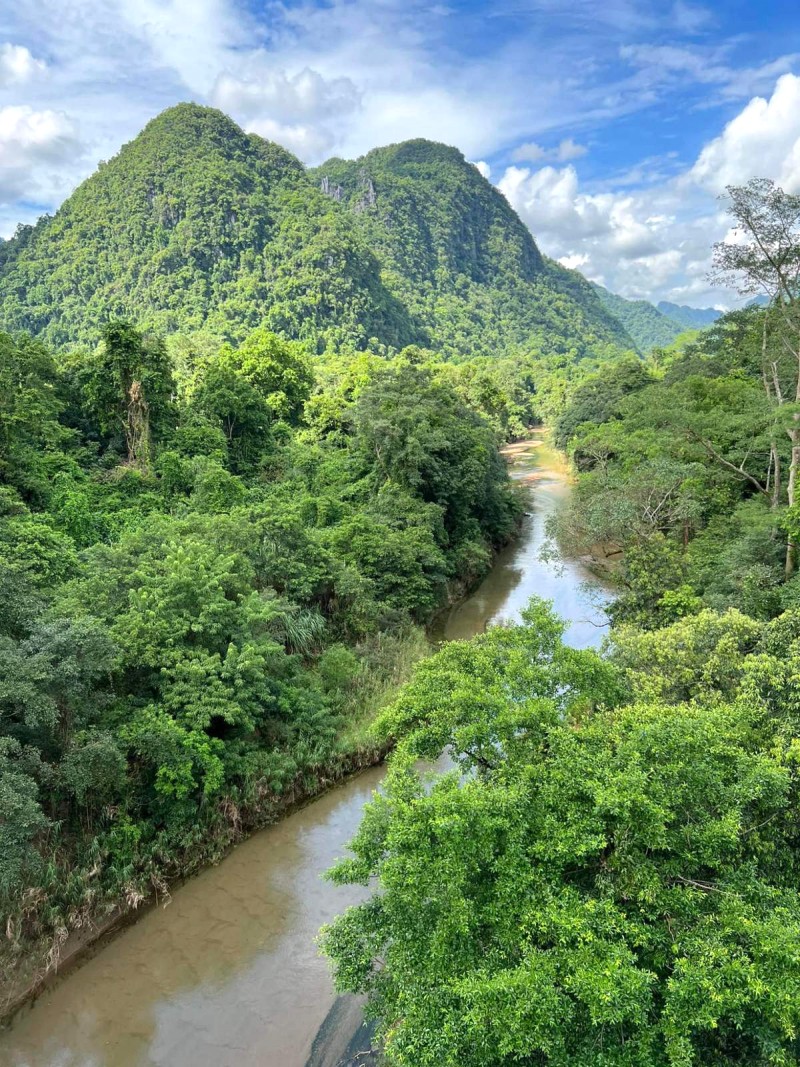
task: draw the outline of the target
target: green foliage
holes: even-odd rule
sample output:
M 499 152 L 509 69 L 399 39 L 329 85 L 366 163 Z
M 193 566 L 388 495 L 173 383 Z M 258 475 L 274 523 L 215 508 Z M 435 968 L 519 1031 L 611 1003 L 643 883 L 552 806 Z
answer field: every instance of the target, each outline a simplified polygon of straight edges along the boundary
M 668 357 L 663 351 L 651 368 L 613 361 L 577 386 L 556 427 L 560 442 L 568 443 L 578 472 L 578 487 L 559 525 L 573 551 L 622 557 L 622 566 L 615 568 L 625 590 L 611 612 L 642 627 L 658 627 L 697 609 L 697 597 L 713 608 L 735 607 L 758 619 L 778 615 L 784 603 L 781 587 L 791 570 L 786 544 L 797 538 L 790 498 L 795 405 L 788 400 L 795 393 L 797 365 L 786 342 L 789 323 L 770 309 L 753 308 L 726 316 Z
M 162 113 L 136 138 L 78 188 L 53 217 L 43 217 L 33 228 L 25 227 L 0 250 L 0 273 L 3 279 L 0 319 L 7 329 L 31 331 L 56 345 L 92 342 L 106 320 L 123 318 L 160 333 L 205 330 L 236 341 L 263 324 L 286 335 L 316 342 L 319 335 L 362 344 L 376 334 L 395 344 L 409 335 L 407 315 L 382 285 L 375 260 L 330 202 L 312 185 L 299 162 L 281 147 L 245 133 L 219 111 L 183 103 Z
M 657 306 L 657 310 L 670 319 L 678 323 L 684 329 L 703 329 L 712 325 L 720 318 L 722 313 L 714 308 L 706 308 L 700 309 L 665 301 L 660 301 Z
M 628 300 L 613 293 L 599 285 L 593 284 L 593 288 L 602 304 L 622 325 L 635 343 L 639 352 L 646 355 L 653 347 L 668 347 L 686 329 L 687 323 L 678 319 L 671 318 L 667 312 L 645 300 Z
M 610 365 L 597 374 L 586 379 L 574 392 L 567 407 L 562 414 L 555 428 L 556 443 L 562 448 L 566 446 L 579 426 L 588 423 L 599 425 L 607 422 L 617 415 L 619 403 L 623 398 L 644 388 L 652 379 L 642 363 L 636 359 L 627 359 Z
M 301 342 L 311 351 L 351 351 L 379 344 L 396 348 L 421 343 L 449 357 L 516 355 L 521 349 L 576 359 L 634 347 L 629 337 L 581 277 L 543 259 L 530 234 L 501 195 L 456 149 L 421 140 L 377 150 L 354 162 L 334 160 L 309 173 L 285 149 L 244 132 L 222 113 L 188 103 L 166 110 L 74 192 L 53 217 L 45 217 L 0 246 L 0 327 L 28 331 L 59 347 L 92 343 L 107 320 L 123 319 L 157 333 L 184 334 L 170 342 L 179 373 L 191 376 L 194 364 L 213 338 L 240 342 L 259 327 Z M 274 389 L 260 386 L 277 418 L 295 418 L 308 377 L 301 371 Z
M 86 923 L 125 897 L 132 900 L 221 852 L 244 828 L 272 816 L 283 798 L 298 796 L 377 745 L 368 722 L 423 649 L 424 638 L 414 625 L 427 622 L 446 597 L 451 578 L 481 575 L 495 546 L 510 537 L 521 512 L 497 449 L 498 433 L 482 416 L 485 390 L 469 405 L 430 352 L 409 348 L 400 356 L 333 356 L 315 366 L 303 346 L 257 328 L 237 346 L 205 338 L 196 348 L 181 344 L 180 387 L 175 385 L 170 345 L 123 322 L 110 321 L 98 347 L 53 361 L 40 342 L 0 337 L 2 460 L 0 494 L 0 909 L 8 920 L 7 961 L 39 939 L 57 948 L 62 930 Z M 515 369 L 504 367 L 507 394 L 523 409 L 525 398 Z
M 160 339 L 144 337 L 127 322 L 107 323 L 102 332 L 103 342 L 82 370 L 82 391 L 88 411 L 101 433 L 112 441 L 121 435 L 128 464 L 146 469 L 150 466 L 154 442 L 165 433 L 171 420 L 174 383 L 165 345 Z
M 379 257 L 386 283 L 407 307 L 427 345 L 449 357 L 510 355 L 523 346 L 539 355 L 568 352 L 574 359 L 616 345 L 617 350 L 634 347 L 621 325 L 604 310 L 587 281 L 542 257 L 529 233 L 502 196 L 455 148 L 419 139 L 374 150 L 356 161 L 330 160 L 315 170 L 323 188 L 348 210 L 353 225 Z
M 42 344 L 24 335 L 18 338 L 0 332 L 0 482 L 15 487 L 24 498 L 37 504 L 46 498 L 48 480 L 57 468 L 59 453 L 69 439 L 69 433 L 58 420 L 64 405 L 59 393 L 56 368 L 51 355 Z
M 756 653 L 740 668 L 742 647 L 758 642 L 760 625 L 740 616 L 699 616 L 674 625 L 662 650 L 649 635 L 623 637 L 616 656 L 626 673 L 594 654 L 563 648 L 560 625 L 541 604 L 532 607 L 523 627 L 493 630 L 468 644 L 449 645 L 419 669 L 386 720 L 400 740 L 383 795 L 372 800 L 352 847 L 356 858 L 341 861 L 331 874 L 337 882 L 378 883 L 379 891 L 340 917 L 323 934 L 340 989 L 367 994 L 370 1012 L 379 1022 L 390 1064 L 491 1067 L 519 1063 L 685 1067 L 690 1064 L 797 1063 L 799 969 L 794 945 L 800 932 L 797 896 L 797 747 L 764 721 L 765 698 L 755 699 L 755 684 L 769 675 Z M 446 749 L 459 768 L 430 781 L 415 768 L 418 757 L 433 759 Z M 688 638 L 692 646 L 673 688 L 673 659 Z M 785 647 L 798 628 L 779 634 L 764 630 L 762 640 Z M 683 704 L 684 684 L 697 699 Z M 750 667 L 749 699 L 741 699 Z

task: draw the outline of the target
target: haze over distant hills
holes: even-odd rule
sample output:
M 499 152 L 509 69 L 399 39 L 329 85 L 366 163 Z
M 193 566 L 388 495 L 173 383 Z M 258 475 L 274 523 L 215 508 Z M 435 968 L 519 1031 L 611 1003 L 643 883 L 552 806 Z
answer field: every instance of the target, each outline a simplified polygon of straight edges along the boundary
M 660 301 L 657 306 L 658 311 L 679 324 L 685 329 L 702 329 L 712 324 L 724 314 L 716 308 L 696 308 L 684 305 L 679 305 L 666 301 Z
M 683 332 L 687 329 L 687 325 L 676 318 L 668 315 L 663 309 L 645 300 L 629 300 L 611 292 L 598 284 L 592 283 L 594 290 L 605 307 L 624 327 L 634 341 L 639 352 L 645 353 L 655 346 L 663 347 L 669 345 Z

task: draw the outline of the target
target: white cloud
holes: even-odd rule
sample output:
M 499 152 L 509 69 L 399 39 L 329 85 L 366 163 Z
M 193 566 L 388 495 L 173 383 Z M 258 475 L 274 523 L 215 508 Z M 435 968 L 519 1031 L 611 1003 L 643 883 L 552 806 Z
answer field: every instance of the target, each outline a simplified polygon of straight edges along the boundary
M 710 244 L 726 227 L 711 196 L 722 175 L 740 176 L 750 161 L 766 161 L 780 180 L 794 182 L 796 91 L 769 95 L 776 79 L 797 60 L 789 55 L 766 59 L 744 38 L 725 40 L 706 34 L 724 19 L 692 0 L 609 0 L 601 6 L 594 0 L 527 0 L 519 5 L 489 4 L 473 11 L 451 3 L 428 4 L 423 0 L 267 0 L 261 5 L 222 0 L 69 0 L 66 20 L 63 0 L 27 0 L 5 6 L 0 51 L 0 87 L 24 86 L 24 97 L 4 100 L 22 109 L 2 112 L 0 183 L 7 206 L 0 205 L 0 233 L 39 210 L 52 210 L 74 186 L 163 108 L 188 98 L 222 107 L 247 128 L 280 142 L 311 163 L 330 153 L 354 157 L 377 145 L 420 135 L 457 145 L 487 177 L 496 157 L 518 146 L 501 184 L 546 250 L 631 295 L 644 295 L 657 284 L 674 296 L 707 290 L 704 272 Z M 647 147 L 656 159 L 625 158 L 617 175 L 606 173 L 592 186 L 582 184 L 571 164 L 602 138 L 604 123 L 667 103 L 676 115 L 694 105 L 759 97 L 698 157 L 692 177 L 674 178 L 683 165 L 666 136 Z M 752 67 L 738 58 L 750 51 Z
M 576 270 L 581 270 L 589 263 L 589 256 L 584 253 L 575 253 L 577 254 L 563 256 L 558 260 L 562 265 L 569 269 Z
M 249 77 L 237 77 L 227 72 L 219 76 L 212 91 L 211 98 L 214 104 L 228 111 L 242 114 L 248 118 L 261 117 L 265 111 L 277 121 L 291 121 L 304 118 L 325 119 L 358 109 L 361 95 L 352 80 L 344 77 L 326 80 L 316 71 L 307 67 L 290 78 L 284 70 L 266 69 L 260 72 L 256 71 Z
M 491 176 L 491 168 L 487 162 L 481 160 L 474 163 L 474 165 L 484 178 L 488 180 Z
M 582 189 L 574 166 L 533 168 L 510 166 L 497 184 L 531 230 L 544 251 L 569 267 L 575 267 L 623 296 L 720 305 L 735 301 L 733 294 L 713 289 L 707 280 L 712 244 L 729 234 L 730 221 L 714 197 L 728 184 L 742 184 L 754 176 L 771 177 L 789 191 L 800 192 L 800 76 L 785 75 L 779 79 L 769 99 L 755 98 L 700 153 L 694 165 L 677 175 L 644 188 L 628 189 L 618 183 L 617 189 L 594 191 Z
M 146 45 L 152 61 L 175 72 L 183 83 L 194 93 L 206 95 L 218 74 L 234 52 L 244 56 L 253 45 L 255 26 L 230 0 L 114 0 L 109 6 L 112 12 L 116 8 L 121 26 L 142 45 Z M 80 0 L 90 4 L 93 0 Z
M 0 88 L 5 88 L 26 83 L 46 71 L 46 64 L 32 55 L 28 48 L 10 43 L 2 43 L 0 47 Z
M 719 193 L 729 184 L 742 184 L 755 174 L 773 178 L 788 192 L 800 192 L 800 77 L 788 74 L 780 78 L 770 99 L 756 97 L 726 126 L 722 134 L 706 145 L 689 175 L 689 179 Z
M 556 147 L 548 149 L 544 148 L 535 142 L 527 142 L 519 145 L 511 154 L 512 161 L 516 163 L 525 162 L 533 163 L 543 161 L 569 162 L 587 154 L 588 150 L 585 146 L 578 144 L 573 139 L 569 138 L 561 141 Z
M 671 88 L 679 91 L 687 85 L 714 87 L 715 93 L 706 93 L 705 106 L 723 101 L 746 99 L 754 94 L 771 88 L 779 75 L 790 72 L 800 59 L 798 53 L 789 53 L 754 67 L 731 62 L 731 44 L 724 42 L 715 46 L 641 43 L 623 45 L 620 49 L 621 58 L 638 70 L 633 80 L 642 92 L 664 91 Z
M 51 110 L 37 111 L 28 106 L 8 106 L 0 109 L 0 202 L 6 203 L 20 196 L 30 200 L 44 188 L 59 187 L 58 168 L 61 163 L 79 150 L 75 129 L 65 114 Z M 42 168 L 41 176 L 34 180 L 30 172 L 38 165 Z
M 211 94 L 211 102 L 242 122 L 246 129 L 278 142 L 308 161 L 316 161 L 331 150 L 336 143 L 343 125 L 359 110 L 362 95 L 350 78 L 325 79 L 316 70 L 306 67 L 290 77 L 284 70 L 271 68 L 264 56 L 257 56 L 243 75 L 235 75 L 227 71 L 217 78 Z
M 582 190 L 574 166 L 560 168 L 546 167 L 534 172 L 528 168 L 508 167 L 498 186 L 532 231 L 543 251 L 569 267 L 579 269 L 588 277 L 629 298 L 666 299 L 682 298 L 685 302 L 702 303 L 718 302 L 722 296 L 711 289 L 706 279 L 712 242 L 722 237 L 727 225 L 706 193 L 679 189 L 673 180 L 653 189 L 594 193 Z

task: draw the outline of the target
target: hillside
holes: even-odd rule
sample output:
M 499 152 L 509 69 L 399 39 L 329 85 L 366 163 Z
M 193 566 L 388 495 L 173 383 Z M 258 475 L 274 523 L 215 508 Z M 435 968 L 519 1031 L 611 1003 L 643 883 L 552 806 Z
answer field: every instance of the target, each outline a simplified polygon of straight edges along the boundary
M 672 343 L 687 327 L 679 321 L 670 317 L 647 300 L 628 300 L 595 283 L 591 284 L 599 299 L 609 313 L 619 321 L 634 341 L 640 353 L 645 354 L 654 346 L 665 347 Z M 695 309 L 684 309 L 688 311 Z
M 94 342 L 102 323 L 117 316 L 163 332 L 207 330 L 236 341 L 261 324 L 287 337 L 307 340 L 319 349 L 364 348 L 372 338 L 395 348 L 417 342 L 452 358 L 525 351 L 597 356 L 633 346 L 624 329 L 607 312 L 583 278 L 543 259 L 528 231 L 499 192 L 454 148 L 417 140 L 376 150 L 354 163 L 336 159 L 310 173 L 285 149 L 243 132 L 231 119 L 212 109 L 184 103 L 161 114 L 74 192 L 59 210 L 0 246 L 0 329 L 31 332 L 56 345 Z
M 666 301 L 660 301 L 657 306 L 659 311 L 675 321 L 684 329 L 702 329 L 714 323 L 723 315 L 717 308 L 696 308 L 677 304 Z
M 499 191 L 455 148 L 419 139 L 375 149 L 355 161 L 331 159 L 314 171 L 322 191 L 347 209 L 358 230 L 384 265 L 383 279 L 428 334 L 433 346 L 456 358 L 466 353 L 495 354 L 511 346 L 525 346 L 544 353 L 560 352 L 584 355 L 610 345 L 631 348 L 631 339 L 617 321 L 606 312 L 583 277 L 542 257 L 529 231 Z
M 55 344 L 96 340 L 98 327 L 109 318 L 127 317 L 163 332 L 206 328 L 237 339 L 261 324 L 292 337 L 346 338 L 362 343 L 375 334 L 391 344 L 404 344 L 416 336 L 405 311 L 380 283 L 378 265 L 341 212 L 309 182 L 301 162 L 279 146 L 247 134 L 219 111 L 184 103 L 161 114 L 71 195 L 54 217 L 45 217 L 0 248 L 0 325 L 7 330 L 27 330 Z

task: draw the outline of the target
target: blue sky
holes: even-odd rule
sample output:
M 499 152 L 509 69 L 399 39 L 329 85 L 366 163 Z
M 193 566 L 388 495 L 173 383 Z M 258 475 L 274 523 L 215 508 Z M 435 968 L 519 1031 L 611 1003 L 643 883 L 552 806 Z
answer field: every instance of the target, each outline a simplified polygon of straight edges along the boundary
M 717 198 L 725 185 L 763 174 L 800 193 L 800 4 L 727 0 L 708 5 L 687 0 L 533 0 L 429 4 L 411 0 L 329 0 L 325 3 L 206 0 L 13 0 L 0 10 L 0 234 L 57 207 L 74 186 L 164 107 L 188 98 L 221 107 L 248 129 L 281 142 L 311 164 L 334 154 L 352 156 L 405 137 L 425 136 L 458 145 L 507 196 L 546 252 L 627 296 L 729 306 L 737 297 L 710 288 L 706 277 L 711 244 L 727 232 L 727 218 Z

